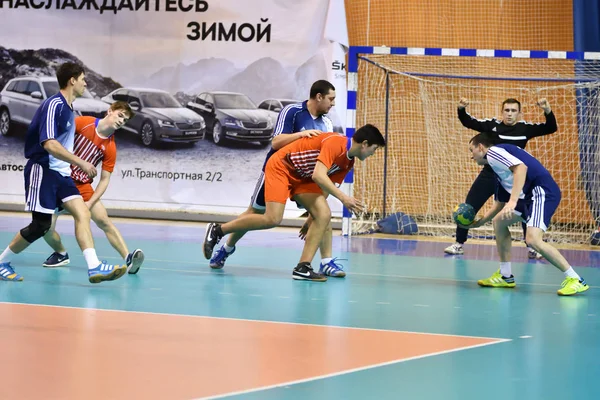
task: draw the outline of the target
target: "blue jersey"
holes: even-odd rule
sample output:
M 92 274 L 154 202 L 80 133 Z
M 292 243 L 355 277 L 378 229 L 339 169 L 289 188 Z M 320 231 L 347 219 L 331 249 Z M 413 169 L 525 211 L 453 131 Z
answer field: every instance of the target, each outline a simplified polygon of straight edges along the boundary
M 307 107 L 307 100 L 301 103 L 291 104 L 282 109 L 278 116 L 273 135 L 273 137 L 283 134 L 288 134 L 300 132 L 306 130 L 319 130 L 323 132 L 333 132 L 333 124 L 327 115 L 322 115 L 314 118 Z M 266 157 L 263 166 L 263 172 L 268 159 L 277 151 L 271 148 Z
M 46 141 L 52 139 L 56 140 L 66 149 L 72 153 L 74 143 L 75 131 L 74 112 L 60 92 L 55 95 L 45 100 L 37 110 L 27 131 L 25 146 L 25 156 L 31 162 L 53 170 L 64 176 L 71 176 L 70 164 L 54 157 L 45 150 L 42 145 Z
M 512 192 L 514 177 L 510 167 L 515 165 L 524 164 L 527 168 L 526 180 L 519 198 L 524 199 L 532 197 L 532 191 L 535 186 L 547 182 L 552 182 L 554 187 L 555 183 L 550 173 L 539 161 L 526 151 L 512 144 L 499 144 L 489 148 L 486 157 L 489 164 L 498 178 L 498 182 L 509 194 Z

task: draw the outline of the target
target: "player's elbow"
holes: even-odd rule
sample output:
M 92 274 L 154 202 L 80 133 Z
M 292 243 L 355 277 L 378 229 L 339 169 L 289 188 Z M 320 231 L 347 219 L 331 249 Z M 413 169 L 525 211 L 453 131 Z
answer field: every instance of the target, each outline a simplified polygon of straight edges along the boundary
M 313 181 L 319 185 L 321 185 L 323 182 L 323 178 L 322 173 L 317 172 L 313 172 L 312 176 L 311 177 Z
M 53 155 L 56 149 L 57 141 L 53 139 L 50 139 L 45 141 L 42 143 L 42 147 L 49 153 Z

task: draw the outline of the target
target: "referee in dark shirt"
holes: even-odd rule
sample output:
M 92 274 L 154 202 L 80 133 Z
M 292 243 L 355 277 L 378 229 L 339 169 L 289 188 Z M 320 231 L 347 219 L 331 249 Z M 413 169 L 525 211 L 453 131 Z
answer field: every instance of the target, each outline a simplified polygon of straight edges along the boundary
M 502 121 L 494 118 L 482 120 L 476 119 L 467 113 L 466 108 L 469 103 L 467 99 L 461 98 L 458 104 L 458 117 L 464 127 L 480 132 L 488 132 L 494 135 L 498 144 L 504 143 L 516 145 L 524 149 L 529 140 L 535 137 L 551 134 L 557 131 L 557 125 L 555 116 L 552 111 L 549 103 L 544 97 L 536 103 L 543 110 L 546 119 L 546 123 L 532 123 L 521 121 L 521 105 L 518 100 L 510 98 L 505 100 L 502 104 Z M 477 212 L 495 192 L 496 182 L 495 176 L 489 165 L 485 165 L 472 185 L 469 191 L 465 202 L 471 205 Z M 456 235 L 456 243 L 448 247 L 444 251 L 449 254 L 464 254 L 463 245 L 467 241 L 468 230 L 457 226 Z M 541 258 L 541 254 L 528 247 L 528 258 Z M 527 226 L 523 223 L 524 238 Z

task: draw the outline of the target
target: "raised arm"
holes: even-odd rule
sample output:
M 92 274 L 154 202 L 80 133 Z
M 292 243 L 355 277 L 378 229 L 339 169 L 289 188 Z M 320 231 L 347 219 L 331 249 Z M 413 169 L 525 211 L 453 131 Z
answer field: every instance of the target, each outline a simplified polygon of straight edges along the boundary
M 493 128 L 494 122 L 491 120 L 480 120 L 473 117 L 467 113 L 466 108 L 470 102 L 465 98 L 460 98 L 457 109 L 458 113 L 458 117 L 464 127 L 480 132 L 489 131 Z
M 535 104 L 539 107 L 544 111 L 544 115 L 546 119 L 546 123 L 529 123 L 526 125 L 527 129 L 527 133 L 528 138 L 530 138 L 555 133 L 558 129 L 556 118 L 554 114 L 551 109 L 549 102 L 544 98 L 542 98 Z

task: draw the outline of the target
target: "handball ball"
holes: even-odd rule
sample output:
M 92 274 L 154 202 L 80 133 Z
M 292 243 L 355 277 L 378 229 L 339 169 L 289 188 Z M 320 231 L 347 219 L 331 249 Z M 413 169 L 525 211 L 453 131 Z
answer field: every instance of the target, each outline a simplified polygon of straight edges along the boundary
M 466 203 L 462 203 L 462 204 L 457 205 L 453 212 L 453 218 L 456 223 L 463 225 L 467 225 L 471 224 L 474 220 L 476 216 L 475 209 L 471 205 Z

